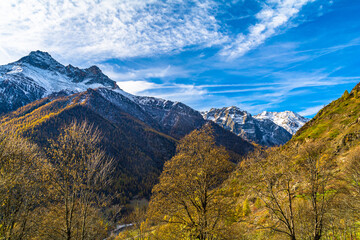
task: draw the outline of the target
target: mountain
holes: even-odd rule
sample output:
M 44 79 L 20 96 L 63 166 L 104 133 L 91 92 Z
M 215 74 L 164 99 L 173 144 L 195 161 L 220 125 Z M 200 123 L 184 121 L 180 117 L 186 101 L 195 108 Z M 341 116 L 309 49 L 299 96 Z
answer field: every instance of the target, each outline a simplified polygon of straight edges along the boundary
M 277 125 L 282 127 L 286 130 L 291 134 L 294 135 L 304 124 L 310 120 L 310 119 L 303 117 L 296 113 L 291 111 L 277 112 L 269 112 L 265 111 L 253 117 L 259 120 L 269 119 Z
M 349 94 L 346 90 L 342 97 L 332 102 L 319 111 L 315 117 L 308 122 L 295 134 L 293 139 L 289 142 L 289 146 L 298 144 L 303 142 L 314 141 L 327 145 L 327 149 L 332 152 L 331 154 L 339 155 L 339 154 L 359 145 L 360 141 L 360 83 L 358 83 Z
M 28 55 L 15 62 L 0 67 L 0 96 L 0 114 L 12 111 L 20 107 L 54 93 L 61 91 L 72 93 L 84 91 L 89 88 L 104 87 L 115 90 L 121 91 L 114 81 L 108 78 L 98 67 L 94 66 L 84 69 L 80 69 L 71 65 L 65 66 L 61 64 L 51 57 L 48 53 L 39 51 L 33 51 Z
M 261 118 L 258 119 L 246 111 L 242 110 L 237 107 L 231 106 L 233 107 L 226 107 L 219 109 L 213 108 L 207 112 L 203 112 L 204 119 L 213 121 L 224 128 L 231 131 L 237 135 L 249 141 L 251 141 L 264 146 L 274 146 L 281 145 L 285 143 L 291 139 L 292 135 L 286 130 L 283 127 L 276 124 L 270 119 L 266 118 L 261 119 Z
M 133 98 L 136 103 L 140 105 L 143 110 L 147 113 L 157 122 L 162 126 L 162 131 L 167 134 L 176 138 L 180 138 L 187 134 L 191 131 L 202 126 L 205 122 L 200 113 L 184 104 L 179 102 L 174 102 L 157 98 L 149 97 L 141 97 L 137 96 Z
M 0 123 L 15 127 L 20 133 L 42 147 L 48 147 L 48 139 L 55 138 L 60 132 L 61 127 L 70 123 L 74 120 L 81 121 L 85 120 L 99 129 L 103 135 L 101 146 L 109 156 L 114 159 L 113 184 L 109 189 L 110 194 L 120 194 L 117 200 L 123 202 L 136 195 L 148 196 L 162 169 L 164 162 L 172 157 L 175 153 L 177 141 L 187 134 L 208 124 L 213 126 L 217 144 L 222 145 L 229 151 L 233 161 L 237 161 L 248 152 L 253 150 L 253 145 L 232 133 L 210 122 L 203 119 L 201 114 L 183 103 L 170 101 L 151 97 L 134 96 L 123 91 L 96 67 L 81 69 L 70 66 L 65 67 L 52 58 L 48 53 L 36 51 L 16 62 L 0 67 L 3 74 L 1 79 L 1 91 L 8 93 L 1 101 L 7 107 L 2 109 L 3 115 L 0 119 Z M 10 99 L 10 92 L 17 93 Z

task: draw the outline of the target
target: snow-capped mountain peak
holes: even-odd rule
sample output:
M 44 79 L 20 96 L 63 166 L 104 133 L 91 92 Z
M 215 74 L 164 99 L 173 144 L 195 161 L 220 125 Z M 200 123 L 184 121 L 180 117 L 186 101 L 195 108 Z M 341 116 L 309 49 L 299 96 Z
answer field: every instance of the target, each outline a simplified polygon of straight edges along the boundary
M 116 82 L 110 79 L 95 65 L 85 69 L 81 69 L 70 65 L 65 66 L 58 62 L 48 53 L 40 51 L 33 51 L 28 55 L 15 62 L 6 65 L 0 66 L 0 94 L 0 114 L 6 112 L 17 109 L 19 107 L 39 99 L 61 91 L 71 93 L 86 91 L 89 88 L 96 88 L 103 87 L 121 92 L 121 89 L 117 86 Z
M 45 69 L 51 69 L 53 70 L 64 67 L 63 65 L 58 62 L 48 53 L 37 50 L 38 51 L 31 51 L 29 55 L 22 58 L 16 62 L 14 63 L 20 64 L 24 64 L 26 63 L 38 68 Z
M 247 140 L 252 141 L 259 144 L 267 146 L 272 146 L 281 145 L 287 142 L 291 138 L 291 134 L 281 127 L 269 120 L 259 120 L 253 117 L 250 113 L 239 108 L 234 106 L 229 107 L 225 107 L 220 109 L 213 108 L 207 112 L 203 112 L 202 114 L 205 120 L 210 120 L 227 129 Z
M 266 119 L 270 120 L 279 126 L 283 127 L 285 129 L 290 133 L 293 135 L 310 119 L 303 117 L 296 113 L 291 111 L 277 112 L 269 112 L 265 111 L 253 117 L 259 120 L 263 120 Z

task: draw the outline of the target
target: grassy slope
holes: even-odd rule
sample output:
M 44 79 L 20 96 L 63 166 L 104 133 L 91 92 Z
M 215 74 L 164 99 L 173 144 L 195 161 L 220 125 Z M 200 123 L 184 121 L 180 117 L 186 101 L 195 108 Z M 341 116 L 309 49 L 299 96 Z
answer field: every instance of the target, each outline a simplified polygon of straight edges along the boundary
M 299 130 L 289 143 L 284 148 L 298 144 L 300 144 L 305 141 L 316 141 L 324 143 L 331 152 L 336 155 L 344 153 L 351 148 L 359 144 L 360 140 L 360 99 L 359 84 L 351 91 L 350 95 L 346 90 L 342 97 L 332 102 L 319 111 L 319 112 L 315 117 Z

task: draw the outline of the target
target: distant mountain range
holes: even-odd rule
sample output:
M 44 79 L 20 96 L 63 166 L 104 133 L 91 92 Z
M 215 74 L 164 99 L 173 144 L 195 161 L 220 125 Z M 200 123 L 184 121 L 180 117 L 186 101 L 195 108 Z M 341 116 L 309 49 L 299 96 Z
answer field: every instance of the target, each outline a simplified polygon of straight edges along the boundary
M 291 139 L 292 135 L 304 125 L 309 119 L 303 117 L 296 113 L 290 111 L 280 112 L 267 112 L 265 111 L 260 114 L 253 116 L 249 113 L 234 106 L 230 107 L 225 107 L 220 109 L 212 108 L 210 111 L 202 112 L 204 119 L 210 120 L 227 129 L 247 140 L 265 146 L 272 146 L 283 145 Z

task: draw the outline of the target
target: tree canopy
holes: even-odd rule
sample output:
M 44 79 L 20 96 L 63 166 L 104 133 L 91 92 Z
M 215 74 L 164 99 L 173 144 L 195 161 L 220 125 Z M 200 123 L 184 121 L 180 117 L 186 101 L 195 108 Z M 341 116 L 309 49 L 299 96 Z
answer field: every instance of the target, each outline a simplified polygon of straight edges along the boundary
M 194 131 L 182 139 L 178 145 L 176 155 L 170 160 L 166 162 L 158 184 L 154 188 L 149 210 L 149 215 L 151 219 L 164 224 L 163 228 L 170 228 L 172 233 L 168 238 L 177 239 L 187 237 L 191 239 L 213 239 L 225 229 L 221 222 L 225 217 L 228 210 L 228 205 L 226 201 L 218 187 L 228 176 L 233 167 L 229 159 L 229 155 L 223 147 L 216 146 L 211 127 L 206 127 L 202 129 Z

